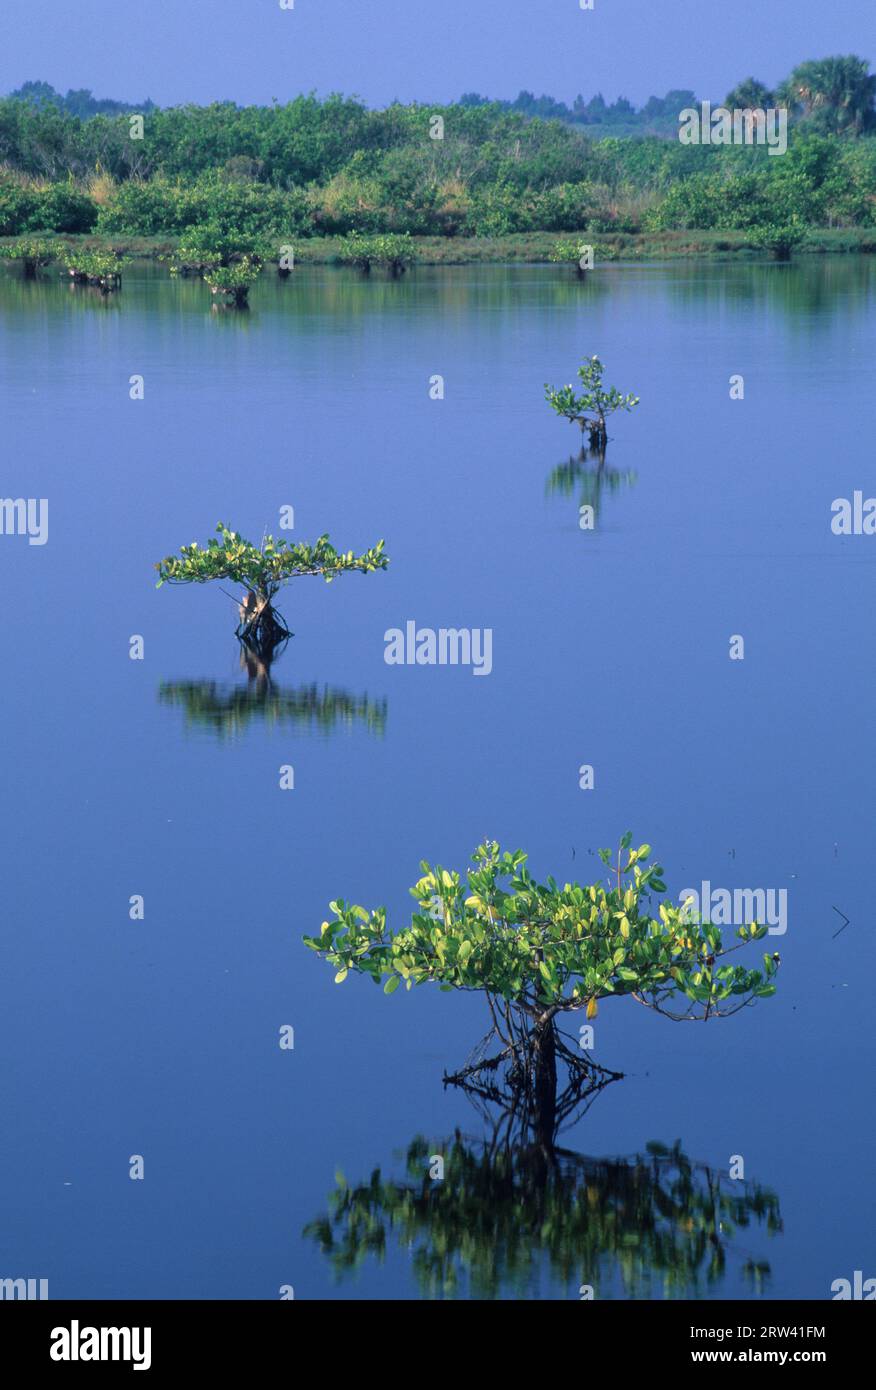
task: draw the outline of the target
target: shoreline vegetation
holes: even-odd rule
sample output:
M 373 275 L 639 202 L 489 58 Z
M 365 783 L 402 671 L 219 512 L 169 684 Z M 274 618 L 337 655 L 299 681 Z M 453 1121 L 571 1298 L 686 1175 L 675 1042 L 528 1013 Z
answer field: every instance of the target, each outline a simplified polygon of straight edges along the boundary
M 651 262 L 689 258 L 766 261 L 770 257 L 742 231 L 675 231 L 656 233 L 625 233 L 608 236 L 579 233 L 593 248 L 595 265 L 618 262 Z M 558 278 L 567 279 L 569 267 L 555 264 L 551 257 L 558 240 L 555 232 L 532 232 L 466 239 L 426 236 L 410 238 L 416 256 L 414 267 L 465 266 L 475 264 L 556 265 Z M 161 263 L 177 251 L 181 238 L 125 236 L 65 235 L 54 234 L 52 239 L 67 248 L 95 252 L 113 252 L 129 261 Z M 876 226 L 869 228 L 836 228 L 810 229 L 806 243 L 797 249 L 794 257 L 876 253 Z M 295 242 L 295 266 L 342 266 L 342 237 L 324 236 Z M 17 242 L 17 237 L 0 237 L 0 250 Z
M 704 102 L 700 119 L 692 92 L 674 91 L 636 111 L 621 99 L 609 108 L 600 96 L 566 104 L 524 93 L 513 104 L 470 95 L 447 105 L 399 104 L 373 110 L 354 97 L 306 95 L 264 106 L 239 106 L 230 101 L 165 108 L 99 101 L 86 92 L 57 93 L 45 83 L 29 83 L 0 101 L 0 238 L 84 238 L 86 251 L 169 257 L 188 245 L 214 273 L 214 296 L 232 298 L 243 274 L 230 268 L 241 260 L 290 271 L 282 257 L 306 264 L 353 263 L 366 275 L 373 264 L 400 277 L 408 264 L 447 265 L 486 262 L 557 263 L 559 273 L 582 273 L 603 261 L 748 255 L 786 260 L 794 253 L 872 252 L 876 246 L 876 80 L 866 60 L 850 54 L 803 62 L 774 90 L 748 77 L 714 111 Z

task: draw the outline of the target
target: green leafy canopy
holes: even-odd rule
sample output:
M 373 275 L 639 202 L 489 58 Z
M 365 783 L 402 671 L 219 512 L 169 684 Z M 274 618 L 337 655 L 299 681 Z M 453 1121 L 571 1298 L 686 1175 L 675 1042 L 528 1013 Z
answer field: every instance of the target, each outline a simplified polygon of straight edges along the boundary
M 128 262 L 128 258 L 118 256 L 110 251 L 91 250 L 86 248 L 72 248 L 63 250 L 63 261 L 71 275 L 94 282 L 117 276 L 120 271 Z
M 60 257 L 65 249 L 64 244 L 56 240 L 29 236 L 19 238 L 0 247 L 0 258 L 29 262 L 36 266 L 43 266 Z
M 386 568 L 389 562 L 382 539 L 374 546 L 356 557 L 353 551 L 339 552 L 332 545 L 327 534 L 322 535 L 313 543 L 293 543 L 266 535 L 259 548 L 220 522 L 217 528 L 218 538 L 212 537 L 204 548 L 196 542 L 181 547 L 179 555 L 169 555 L 155 565 L 159 577 L 158 584 L 206 583 L 212 580 L 227 579 L 261 595 L 271 595 L 292 578 L 308 575 L 319 575 L 329 582 L 342 573 L 358 571 L 364 573 Z
M 355 265 L 363 269 L 369 269 L 372 263 L 386 265 L 392 268 L 403 269 L 414 263 L 418 254 L 409 233 L 397 234 L 388 233 L 375 235 L 363 235 L 353 230 L 339 241 L 338 258 L 342 263 Z
M 228 266 L 218 266 L 204 270 L 204 278 L 209 287 L 216 292 L 231 294 L 245 295 L 261 270 L 260 264 L 246 257 Z
M 633 850 L 627 833 L 613 863 L 610 851 L 599 851 L 604 863 L 611 866 L 610 881 L 588 885 L 536 881 L 527 869 L 525 852 L 502 852 L 494 841 L 479 846 L 467 876 L 422 862 L 423 875 L 410 891 L 418 905 L 409 926 L 395 933 L 388 929 L 384 906 L 370 910 L 338 900 L 329 904 L 335 920 L 323 922 L 320 937 L 305 936 L 303 941 L 335 967 L 338 984 L 353 970 L 368 975 L 387 992 L 435 982 L 442 989 L 482 990 L 541 1023 L 560 1012 L 585 1008 L 588 1019 L 595 1016 L 600 999 L 626 995 L 674 1019 L 704 1019 L 731 1014 L 756 999 L 772 996 L 779 956 L 764 954 L 762 971 L 724 963 L 725 956 L 766 935 L 767 927 L 755 924 L 738 927 L 736 944 L 724 948 L 719 928 L 695 921 L 687 907 L 653 899 L 666 889 L 660 864 L 647 865 L 652 851 L 646 843 Z
M 583 389 L 579 395 L 572 384 L 556 388 L 545 383 L 545 395 L 548 402 L 557 414 L 571 420 L 586 419 L 588 412 L 592 412 L 601 420 L 618 410 L 630 411 L 638 405 L 640 398 L 631 393 L 623 394 L 616 387 L 604 388 L 602 382 L 604 367 L 598 356 L 594 355 L 585 361 L 579 368 L 577 373 Z

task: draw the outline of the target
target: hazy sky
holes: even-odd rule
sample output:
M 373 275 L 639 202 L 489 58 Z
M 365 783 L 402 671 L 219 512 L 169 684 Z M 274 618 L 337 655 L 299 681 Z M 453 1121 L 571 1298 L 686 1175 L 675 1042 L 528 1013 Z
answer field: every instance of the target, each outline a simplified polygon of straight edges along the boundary
M 373 106 L 397 99 L 444 102 L 472 89 L 491 96 L 514 97 L 521 87 L 567 100 L 601 91 L 609 101 L 623 94 L 636 104 L 674 87 L 693 88 L 701 97 L 722 98 L 737 80 L 751 74 L 773 84 L 804 58 L 851 52 L 876 59 L 876 14 L 873 0 L 656 0 L 594 0 L 594 10 L 581 10 L 578 0 L 295 0 L 292 11 L 281 10 L 277 0 L 54 0 L 3 0 L 0 93 L 31 79 L 46 80 L 62 91 L 75 87 L 134 102 L 149 96 L 161 105 L 222 99 L 260 103 L 310 90 L 356 94 Z

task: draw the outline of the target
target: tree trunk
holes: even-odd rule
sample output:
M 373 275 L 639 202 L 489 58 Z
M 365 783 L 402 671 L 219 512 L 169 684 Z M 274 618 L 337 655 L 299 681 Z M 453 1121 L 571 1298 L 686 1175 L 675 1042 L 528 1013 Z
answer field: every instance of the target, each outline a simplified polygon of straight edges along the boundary
M 249 591 L 239 608 L 240 624 L 244 636 L 250 636 L 259 642 L 271 645 L 276 644 L 285 633 L 276 619 L 270 598 L 267 594 Z
M 555 1033 L 555 1026 L 552 1018 L 545 1024 L 536 1025 L 532 1037 L 533 1116 L 537 1137 L 540 1143 L 552 1145 L 556 1120 L 556 1095 L 557 1081 Z

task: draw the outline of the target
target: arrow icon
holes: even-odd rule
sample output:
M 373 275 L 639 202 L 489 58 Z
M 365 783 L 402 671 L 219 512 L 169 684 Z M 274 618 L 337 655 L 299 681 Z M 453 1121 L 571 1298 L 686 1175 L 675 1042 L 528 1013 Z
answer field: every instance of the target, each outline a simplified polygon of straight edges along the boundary
M 839 914 L 843 919 L 843 926 L 838 929 L 839 930 L 832 935 L 834 940 L 845 928 L 851 920 L 846 917 L 844 913 L 834 906 L 833 905 L 833 910 Z

